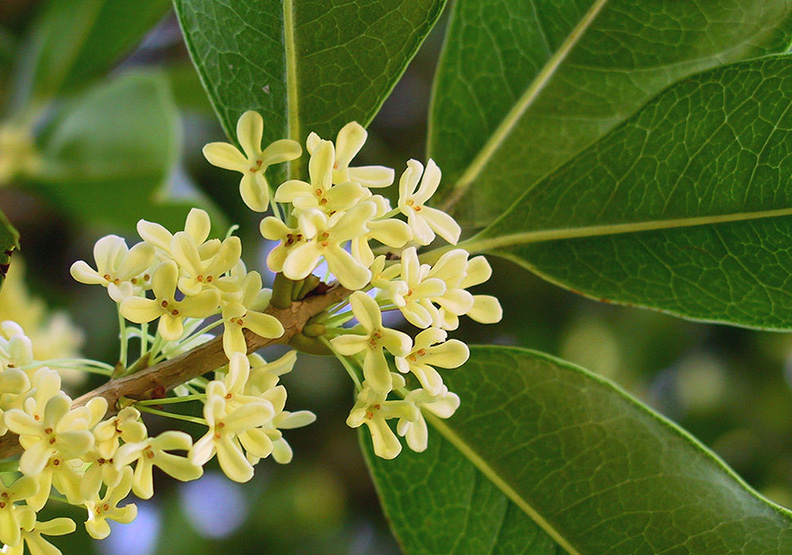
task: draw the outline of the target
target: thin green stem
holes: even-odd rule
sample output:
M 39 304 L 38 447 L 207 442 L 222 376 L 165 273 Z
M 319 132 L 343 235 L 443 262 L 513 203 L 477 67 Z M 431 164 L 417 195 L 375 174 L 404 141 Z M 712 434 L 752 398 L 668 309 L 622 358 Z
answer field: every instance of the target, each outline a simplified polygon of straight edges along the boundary
M 148 406 L 136 404 L 139 411 L 174 419 L 193 423 L 205 426 L 208 426 L 207 422 L 202 418 L 185 415 L 158 410 Z
M 0 461 L 0 472 L 4 473 L 7 472 L 15 472 L 19 471 L 19 459 L 11 459 L 9 460 Z
M 140 358 L 144 357 L 147 351 L 148 347 L 148 324 L 149 323 L 145 322 L 140 325 L 141 338 L 140 336 Z
M 137 401 L 133 404 L 137 406 L 154 406 L 187 402 L 198 400 L 205 400 L 206 395 L 201 393 L 191 394 L 193 395 L 169 397 L 157 399 L 152 399 Z
M 338 314 L 329 318 L 324 322 L 323 322 L 326 327 L 327 328 L 340 326 L 350 321 L 355 318 L 354 314 L 351 311 Z
M 329 340 L 325 337 L 318 338 L 329 348 L 340 362 L 357 387 L 357 390 L 361 390 L 362 386 L 361 381 L 358 375 L 358 370 L 350 364 L 349 360 L 344 356 L 338 353 L 332 346 Z
M 120 305 L 118 305 L 118 315 L 120 335 L 120 339 L 121 343 L 120 348 L 119 362 L 125 369 L 127 365 L 128 337 L 127 328 L 125 319 L 120 311 Z

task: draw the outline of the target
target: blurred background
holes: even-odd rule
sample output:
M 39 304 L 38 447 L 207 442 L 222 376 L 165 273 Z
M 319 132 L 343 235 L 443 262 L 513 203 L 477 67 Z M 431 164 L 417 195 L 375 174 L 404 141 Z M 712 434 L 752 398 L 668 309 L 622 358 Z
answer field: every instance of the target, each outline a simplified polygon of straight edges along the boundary
M 186 208 L 196 203 L 211 210 L 221 233 L 232 223 L 239 223 L 248 267 L 263 269 L 268 247 L 257 235 L 257 220 L 237 195 L 238 176 L 206 164 L 199 149 L 207 142 L 225 139 L 187 55 L 176 19 L 159 0 L 131 15 L 140 27 L 114 51 L 90 44 L 92 51 L 71 57 L 69 72 L 59 66 L 67 54 L 46 55 L 54 19 L 70 16 L 32 0 L 0 1 L 0 206 L 21 234 L 21 251 L 14 255 L 10 277 L 0 296 L 0 320 L 18 318 L 36 343 L 60 353 L 75 352 L 112 363 L 117 356 L 115 310 L 102 290 L 76 284 L 69 275 L 69 266 L 78 258 L 92 261 L 91 248 L 98 237 L 111 232 L 135 241 L 133 223 L 142 216 L 181 230 Z M 596 303 L 559 289 L 506 262 L 493 259 L 494 277 L 478 291 L 498 295 L 504 308 L 504 321 L 495 327 L 464 321 L 458 336 L 467 342 L 517 345 L 551 353 L 604 375 L 696 435 L 757 489 L 778 503 L 792 506 L 792 338 L 788 335 L 685 322 L 662 314 Z M 64 552 L 137 555 L 159 553 L 330 553 L 375 554 L 397 553 L 358 447 L 357 434 L 343 423 L 352 403 L 350 382 L 333 360 L 303 355 L 293 373 L 285 377 L 291 410 L 310 409 L 319 416 L 316 424 L 286 433 L 296 455 L 287 467 L 263 460 L 252 482 L 242 485 L 227 481 L 211 463 L 203 479 L 183 485 L 158 474 L 155 499 L 138 503 L 139 517 L 132 525 L 117 525 L 108 540 L 93 542 L 79 525 L 85 517 L 73 508 L 53 503 L 48 512 L 73 516 L 78 521 L 78 533 L 55 540 Z M 371 134 L 359 162 L 389 165 L 400 172 L 408 158 L 425 159 L 426 118 L 433 72 L 442 40 L 444 21 L 440 22 L 369 129 Z M 76 395 L 96 383 L 74 379 L 70 386 Z M 197 435 L 200 431 L 176 421 L 175 426 Z M 52 346 L 44 339 L 55 334 L 61 343 Z M 151 199 L 171 198 L 165 208 Z M 262 352 L 270 360 L 281 353 Z

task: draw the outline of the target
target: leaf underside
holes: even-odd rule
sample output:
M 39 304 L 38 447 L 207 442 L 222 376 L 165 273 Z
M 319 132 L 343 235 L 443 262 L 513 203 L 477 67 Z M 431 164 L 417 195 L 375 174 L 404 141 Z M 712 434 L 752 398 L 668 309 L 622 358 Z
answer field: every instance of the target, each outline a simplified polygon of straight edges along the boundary
M 645 106 L 636 115 L 529 190 L 503 216 L 470 242 L 470 247 L 502 255 L 563 286 L 598 299 L 654 308 L 690 318 L 768 329 L 792 329 L 792 190 L 789 186 L 792 164 L 788 146 L 792 141 L 792 56 L 773 56 L 711 70 L 675 84 Z
M 792 30 L 792 1 L 767 2 L 762 0 L 707 0 L 696 2 L 612 0 L 532 0 L 521 2 L 506 0 L 456 0 L 437 74 L 430 119 L 429 152 L 443 170 L 446 187 L 440 191 L 451 206 L 456 202 L 454 215 L 462 222 L 479 226 L 491 222 L 536 182 L 622 122 L 659 91 L 683 77 L 724 64 L 787 50 Z

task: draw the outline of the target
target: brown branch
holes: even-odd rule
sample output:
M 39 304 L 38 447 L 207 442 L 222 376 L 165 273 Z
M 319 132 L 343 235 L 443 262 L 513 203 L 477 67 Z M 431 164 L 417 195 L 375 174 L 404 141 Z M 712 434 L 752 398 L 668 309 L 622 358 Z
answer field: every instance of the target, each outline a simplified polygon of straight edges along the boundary
M 95 397 L 104 397 L 108 402 L 108 415 L 116 414 L 118 407 L 118 401 L 123 397 L 139 400 L 164 397 L 165 393 L 177 386 L 227 364 L 228 360 L 222 348 L 222 335 L 217 337 L 182 355 L 147 368 L 129 376 L 113 380 L 77 398 L 73 403 L 73 407 L 83 406 Z M 347 297 L 351 291 L 337 285 L 320 295 L 309 296 L 303 301 L 294 302 L 289 308 L 281 309 L 270 306 L 264 312 L 277 318 L 283 325 L 285 331 L 281 337 L 274 339 L 263 338 L 244 329 L 249 354 L 270 345 L 288 343 L 296 334 L 300 333 L 308 320 L 322 311 Z M 16 434 L 9 432 L 0 438 L 0 458 L 10 457 L 22 451 Z

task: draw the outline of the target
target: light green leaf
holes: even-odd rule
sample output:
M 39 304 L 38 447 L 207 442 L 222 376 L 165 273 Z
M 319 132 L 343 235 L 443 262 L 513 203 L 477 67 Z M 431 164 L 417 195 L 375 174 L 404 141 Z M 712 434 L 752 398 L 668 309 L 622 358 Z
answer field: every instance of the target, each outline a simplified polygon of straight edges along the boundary
M 25 100 L 32 97 L 36 101 L 46 100 L 61 92 L 83 87 L 95 77 L 110 68 L 115 61 L 139 42 L 145 33 L 164 16 L 170 6 L 169 0 L 50 0 L 40 19 L 33 27 L 24 52 L 17 67 L 17 105 L 21 106 Z
M 474 251 L 485 251 L 504 256 L 554 282 L 597 299 L 649 307 L 694 319 L 770 329 L 792 329 L 792 147 L 792 57 L 783 54 L 715 69 L 678 83 L 649 103 L 635 116 L 528 191 L 506 214 L 464 245 Z
M 86 220 L 133 228 L 140 217 L 171 225 L 181 225 L 189 209 L 188 203 L 165 204 L 167 193 L 163 188 L 170 180 L 179 154 L 181 131 L 177 112 L 170 97 L 167 84 L 160 74 L 126 74 L 108 84 L 94 88 L 63 109 L 41 141 L 42 162 L 33 172 L 31 179 L 42 188 L 47 196 L 61 207 Z
M 9 269 L 12 254 L 14 250 L 19 248 L 19 235 L 17 231 L 9 221 L 3 211 L 0 209 L 0 287 L 2 287 Z
M 245 110 L 257 110 L 265 119 L 264 142 L 290 137 L 301 142 L 311 130 L 326 138 L 334 138 L 339 128 L 353 119 L 366 126 L 372 119 L 441 13 L 446 0 L 380 0 L 365 2 L 350 2 L 346 0 L 240 0 L 222 3 L 211 0 L 175 0 L 175 5 L 188 47 L 226 132 L 235 140 L 235 122 Z
M 445 421 L 433 419 L 428 451 L 418 455 L 404 452 L 391 462 L 374 457 L 367 438 L 365 452 L 387 514 L 406 553 L 555 553 L 546 543 L 551 538 L 569 555 L 680 554 L 792 554 L 792 520 L 789 512 L 763 499 L 693 437 L 603 379 L 570 364 L 523 348 L 472 347 L 469 363 L 444 375 L 449 388 L 459 394 L 462 403 L 456 415 Z
M 454 213 L 461 221 L 478 225 L 489 223 L 511 205 L 526 189 L 619 124 L 659 91 L 683 77 L 715 66 L 788 49 L 792 28 L 792 0 L 704 0 L 693 3 L 668 0 L 645 2 L 630 0 L 456 0 L 437 74 L 430 120 L 429 152 L 445 173 L 447 208 L 459 201 Z

